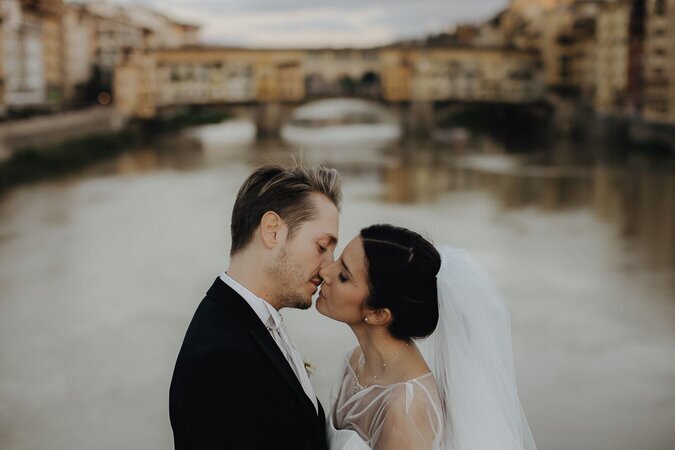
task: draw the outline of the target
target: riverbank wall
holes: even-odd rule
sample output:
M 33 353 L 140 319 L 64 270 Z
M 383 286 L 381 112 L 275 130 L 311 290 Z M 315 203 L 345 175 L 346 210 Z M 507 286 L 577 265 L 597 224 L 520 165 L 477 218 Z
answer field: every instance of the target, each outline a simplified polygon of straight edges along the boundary
M 75 113 L 35 118 L 24 121 L 7 122 L 0 124 L 0 145 L 3 156 L 0 160 L 0 192 L 22 183 L 71 173 L 96 162 L 139 147 L 142 143 L 151 141 L 160 135 L 175 132 L 190 126 L 221 122 L 231 117 L 228 112 L 210 109 L 189 109 L 164 118 L 147 121 L 127 121 L 118 116 L 112 108 L 96 108 Z
M 0 122 L 0 161 L 9 159 L 14 152 L 24 148 L 54 146 L 69 140 L 85 138 L 96 135 L 104 135 L 121 131 L 128 124 L 127 120 L 117 113 L 114 108 L 98 106 L 81 110 L 67 112 L 51 115 L 33 117 L 26 119 Z

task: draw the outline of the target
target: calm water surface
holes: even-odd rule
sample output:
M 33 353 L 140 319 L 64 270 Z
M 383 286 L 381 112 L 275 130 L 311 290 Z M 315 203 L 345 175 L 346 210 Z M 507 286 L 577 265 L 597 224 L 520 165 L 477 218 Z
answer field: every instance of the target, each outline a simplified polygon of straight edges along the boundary
M 175 357 L 194 309 L 215 277 L 227 266 L 230 212 L 239 185 L 257 163 L 272 161 L 286 162 L 300 151 L 309 162 L 329 164 L 343 173 L 345 201 L 340 223 L 340 250 L 361 227 L 376 222 L 392 222 L 416 229 L 439 243 L 467 248 L 493 275 L 511 310 L 516 366 L 522 402 L 540 449 L 668 450 L 675 447 L 675 185 L 673 171 L 635 156 L 607 163 L 566 143 L 541 151 L 518 152 L 478 135 L 444 142 L 397 143 L 377 131 L 378 138 L 354 142 L 349 126 L 327 130 L 325 142 L 312 129 L 303 145 L 301 131 L 293 130 L 293 141 L 253 142 L 253 126 L 244 120 L 190 130 L 91 169 L 75 177 L 18 188 L 0 200 L 0 449 L 156 449 L 173 447 L 168 417 L 168 388 Z M 283 311 L 298 347 L 318 368 L 312 381 L 324 405 L 344 354 L 355 342 L 347 328 L 311 311 Z

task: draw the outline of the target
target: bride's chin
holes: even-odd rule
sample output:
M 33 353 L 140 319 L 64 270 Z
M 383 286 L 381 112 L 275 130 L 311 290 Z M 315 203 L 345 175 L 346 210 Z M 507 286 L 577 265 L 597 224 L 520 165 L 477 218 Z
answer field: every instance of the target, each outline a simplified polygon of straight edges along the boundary
M 315 306 L 318 312 L 323 315 L 327 317 L 332 318 L 327 312 L 325 302 L 326 302 L 325 298 L 319 297 L 316 302 Z

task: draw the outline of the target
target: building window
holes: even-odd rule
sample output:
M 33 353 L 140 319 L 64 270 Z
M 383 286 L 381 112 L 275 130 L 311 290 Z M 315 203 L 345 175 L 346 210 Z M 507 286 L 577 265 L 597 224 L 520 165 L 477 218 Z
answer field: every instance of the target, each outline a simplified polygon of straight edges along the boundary
M 560 56 L 560 76 L 563 81 L 568 81 L 572 74 L 572 58 L 566 55 Z
M 378 59 L 378 54 L 376 51 L 372 50 L 364 50 L 362 53 L 362 59 L 368 61 L 373 61 Z
M 351 59 L 351 52 L 348 50 L 342 50 L 336 52 L 336 58 L 339 60 L 347 60 Z
M 655 14 L 661 16 L 662 16 L 666 15 L 667 9 L 667 5 L 666 0 L 656 0 L 655 5 Z

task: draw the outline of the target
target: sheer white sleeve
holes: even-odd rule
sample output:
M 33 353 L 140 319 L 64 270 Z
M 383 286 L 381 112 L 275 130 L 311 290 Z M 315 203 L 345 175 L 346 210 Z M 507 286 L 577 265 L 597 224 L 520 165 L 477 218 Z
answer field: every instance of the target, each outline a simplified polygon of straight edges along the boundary
M 441 448 L 443 423 L 441 402 L 433 375 L 429 373 L 409 381 L 386 386 L 374 385 L 365 388 L 360 385 L 348 361 L 342 378 L 335 392 L 331 412 L 332 426 L 339 430 L 350 430 L 356 433 L 367 446 L 376 450 L 413 449 L 428 450 L 436 450 Z
M 378 450 L 399 450 L 407 449 L 434 450 L 440 448 L 442 425 L 440 404 L 436 404 L 437 396 L 428 390 L 434 387 L 433 377 L 427 376 L 431 383 L 424 383 L 424 380 L 416 380 L 393 386 L 385 401 L 386 407 L 382 409 L 382 413 L 375 428 L 371 443 L 372 448 Z

